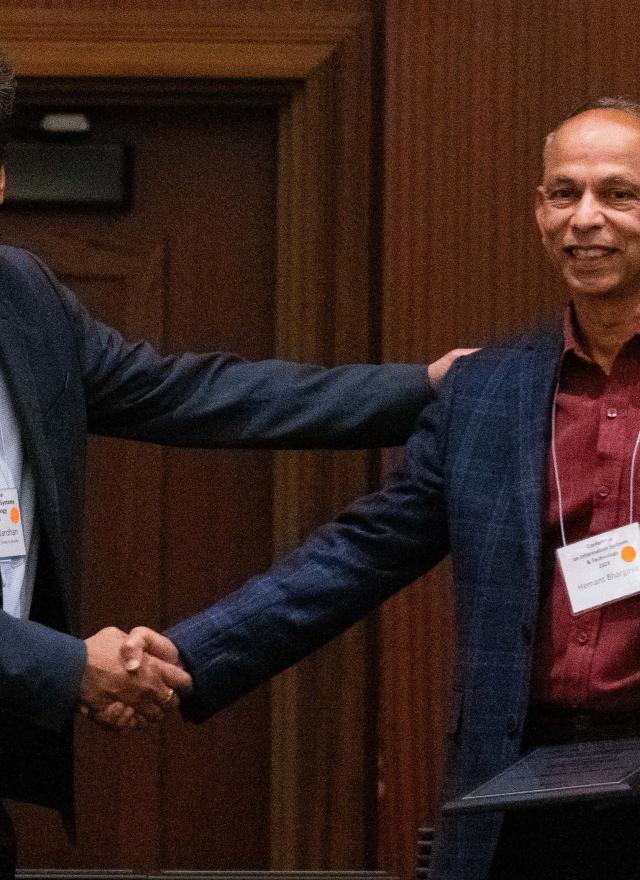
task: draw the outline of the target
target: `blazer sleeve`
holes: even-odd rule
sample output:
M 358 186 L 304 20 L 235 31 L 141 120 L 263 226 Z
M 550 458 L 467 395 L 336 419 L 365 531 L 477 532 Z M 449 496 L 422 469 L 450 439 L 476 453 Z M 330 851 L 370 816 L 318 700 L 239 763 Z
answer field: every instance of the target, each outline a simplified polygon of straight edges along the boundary
M 82 640 L 41 625 L 33 621 L 17 619 L 0 610 L 0 711 L 54 731 L 60 731 L 72 714 L 77 703 L 86 662 L 86 647 Z
M 160 356 L 147 342 L 128 343 L 118 331 L 95 320 L 37 258 L 23 250 L 2 248 L 4 259 L 27 276 L 35 273 L 52 291 L 71 334 L 84 390 L 88 425 L 92 432 L 179 446 L 294 448 L 316 447 L 339 448 L 393 445 L 403 443 L 424 403 L 430 398 L 426 365 L 358 365 L 329 369 L 274 360 L 251 363 L 225 353 Z M 0 610 L 0 710 L 53 730 L 59 730 L 76 704 L 86 661 L 84 642 L 31 621 L 16 620 Z
M 407 446 L 404 463 L 390 478 L 383 489 L 355 503 L 332 523 L 317 530 L 301 548 L 215 605 L 170 629 L 166 634 L 175 643 L 194 682 L 194 695 L 182 704 L 185 716 L 199 722 L 337 635 L 398 590 L 437 563 L 449 550 L 438 436 L 441 419 L 439 402 L 426 409 L 419 428 Z
M 404 445 L 422 408 L 432 399 L 426 364 L 351 365 L 328 368 L 276 360 L 250 362 L 228 353 L 191 354 L 161 356 L 146 342 L 129 343 L 118 331 L 93 319 L 71 292 L 64 287 L 37 261 L 63 306 L 72 327 L 86 392 L 89 430 L 96 433 L 179 446 L 209 448 L 360 448 Z

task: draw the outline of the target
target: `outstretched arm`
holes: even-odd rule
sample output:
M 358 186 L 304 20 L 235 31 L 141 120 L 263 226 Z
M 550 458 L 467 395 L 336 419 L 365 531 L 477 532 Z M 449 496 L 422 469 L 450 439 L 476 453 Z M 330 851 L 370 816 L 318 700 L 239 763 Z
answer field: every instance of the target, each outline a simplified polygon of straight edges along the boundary
M 423 407 L 432 399 L 433 391 L 454 359 L 468 350 L 458 349 L 428 367 L 420 364 L 354 364 L 329 368 L 280 360 L 249 362 L 227 353 L 160 355 L 146 342 L 130 343 L 116 330 L 96 321 L 42 263 L 25 251 L 5 249 L 15 267 L 28 272 L 41 271 L 62 306 L 74 339 L 86 394 L 89 427 L 91 432 L 180 446 L 214 448 L 362 448 L 404 445 Z
M 437 425 L 441 422 L 438 406 L 425 409 L 420 427 L 408 445 L 404 464 L 391 476 L 383 490 L 357 502 L 332 523 L 319 529 L 300 549 L 213 606 L 168 630 L 166 634 L 174 644 L 194 681 L 193 695 L 182 702 L 183 715 L 194 720 L 202 720 L 339 634 L 380 603 L 440 560 L 448 552 L 448 533 Z

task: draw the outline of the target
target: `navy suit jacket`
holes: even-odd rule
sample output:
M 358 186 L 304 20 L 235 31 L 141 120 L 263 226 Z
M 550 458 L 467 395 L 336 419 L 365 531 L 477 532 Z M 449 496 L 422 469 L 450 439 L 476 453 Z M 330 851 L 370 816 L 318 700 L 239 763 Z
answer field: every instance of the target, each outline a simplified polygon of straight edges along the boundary
M 205 717 L 329 639 L 451 552 L 455 576 L 459 653 L 451 711 L 447 796 L 459 794 L 491 777 L 517 757 L 528 701 L 532 648 L 538 607 L 546 457 L 554 383 L 562 345 L 560 327 L 522 338 L 513 345 L 481 351 L 454 364 L 438 402 L 426 408 L 407 447 L 404 463 L 393 473 L 382 490 L 354 504 L 334 522 L 321 528 L 296 552 L 219 603 L 168 631 L 194 678 L 194 696 L 184 709 L 196 720 Z M 498 813 L 451 819 L 440 822 L 429 876 L 435 880 L 479 880 L 486 878 L 502 820 Z
M 273 360 L 253 363 L 226 354 L 159 356 L 148 343 L 127 343 L 117 331 L 94 320 L 42 264 L 25 251 L 0 246 L 0 368 L 4 371 L 17 413 L 26 452 L 33 469 L 42 535 L 31 620 L 16 620 L 0 610 L 0 795 L 68 809 L 72 799 L 70 749 L 73 716 L 86 660 L 85 643 L 77 637 L 80 544 L 86 432 L 188 447 L 338 448 L 404 443 L 429 395 L 425 367 L 417 365 L 354 366 L 325 369 Z

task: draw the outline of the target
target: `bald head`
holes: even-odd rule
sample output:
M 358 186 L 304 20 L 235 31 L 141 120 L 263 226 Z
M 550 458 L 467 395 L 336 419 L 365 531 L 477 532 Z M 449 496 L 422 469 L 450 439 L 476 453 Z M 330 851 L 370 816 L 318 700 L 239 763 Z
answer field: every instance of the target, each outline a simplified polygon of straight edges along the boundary
M 558 132 L 573 119 L 586 113 L 602 110 L 621 115 L 640 121 L 640 103 L 631 100 L 623 97 L 602 97 L 581 105 L 568 114 L 552 132 L 548 134 L 544 141 L 543 162 L 546 166 L 548 150 L 555 139 Z
M 626 111 L 613 108 L 596 108 L 586 110 L 563 121 L 557 129 L 549 135 L 545 143 L 544 156 L 544 177 L 548 176 L 550 168 L 554 168 L 568 160 L 575 162 L 587 157 L 591 162 L 595 156 L 601 161 L 616 160 L 623 150 L 627 161 L 633 162 L 635 157 L 640 161 L 640 116 Z

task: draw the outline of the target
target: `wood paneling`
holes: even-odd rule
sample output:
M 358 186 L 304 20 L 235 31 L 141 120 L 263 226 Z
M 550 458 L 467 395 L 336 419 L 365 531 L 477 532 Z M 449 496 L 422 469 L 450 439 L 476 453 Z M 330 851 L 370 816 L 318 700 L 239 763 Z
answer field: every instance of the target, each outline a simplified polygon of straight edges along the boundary
M 245 356 L 259 358 L 274 354 L 274 326 L 277 154 L 277 109 L 200 108 L 198 115 L 177 107 L 150 110 L 94 107 L 88 110 L 94 133 L 130 143 L 135 160 L 133 208 L 121 213 L 5 211 L 5 236 L 42 254 L 60 277 L 77 291 L 96 316 L 122 329 L 130 339 L 149 338 L 166 351 L 235 349 Z M 69 848 L 55 822 L 42 834 L 30 811 L 21 811 L 22 864 L 130 868 L 142 871 L 177 868 L 258 868 L 269 863 L 269 693 L 263 687 L 211 723 L 196 730 L 175 722 L 155 735 L 117 738 L 82 720 L 78 726 L 78 846 Z M 82 624 L 85 635 L 110 623 L 128 629 L 141 620 L 158 629 L 210 603 L 269 562 L 272 545 L 272 472 L 267 454 L 164 450 L 148 445 L 92 438 L 89 447 Z M 229 834 L 229 827 L 244 827 L 245 839 Z M 251 542 L 240 538 L 250 526 Z
M 66 16 L 57 11 L 28 9 L 3 11 L 2 43 L 9 48 L 16 65 L 23 75 L 46 76 L 57 70 L 64 76 L 217 77 L 231 79 L 276 77 L 290 79 L 308 77 L 362 27 L 363 16 L 347 11 L 312 16 L 297 14 L 219 14 L 208 16 L 194 14 L 177 17 L 172 13 L 145 18 L 131 9 L 114 20 L 101 21 L 98 13 L 71 9 Z
M 566 112 L 588 98 L 604 94 L 639 96 L 640 44 L 629 38 L 640 22 L 637 3 L 563 0 L 523 3 L 518 0 L 408 0 L 401 2 L 386 3 L 386 91 L 383 339 L 385 358 L 432 359 L 455 345 L 480 344 L 556 310 L 565 297 L 544 261 L 533 219 L 533 193 L 539 177 L 542 140 Z M 381 721 L 380 865 L 408 878 L 414 869 L 415 831 L 425 818 L 433 820 L 437 807 L 449 670 L 454 656 L 449 576 L 435 573 L 391 601 L 382 614 L 379 706 Z
M 364 19 L 322 68 L 306 81 L 305 108 L 299 95 L 283 113 L 280 203 L 288 205 L 281 229 L 282 252 L 278 327 L 279 349 L 297 359 L 344 362 L 369 359 L 369 150 L 361 147 L 368 142 L 370 127 L 369 65 L 370 53 L 368 20 Z M 370 840 L 375 821 L 374 778 L 369 765 L 372 752 L 369 720 L 371 659 L 367 636 L 371 623 L 364 623 L 273 682 L 273 799 L 272 868 L 359 868 L 375 866 L 375 852 Z M 275 531 L 278 549 L 296 544 L 317 523 L 326 519 L 367 487 L 368 461 L 364 455 L 310 453 L 277 457 Z M 291 228 L 304 229 L 302 238 Z
M 3 12 L 2 39 L 10 47 L 22 75 L 63 77 L 200 78 L 223 80 L 218 91 L 237 101 L 273 102 L 279 107 L 277 263 L 275 332 L 278 355 L 322 362 L 363 360 L 369 357 L 370 25 L 363 0 L 341 2 L 187 3 L 94 3 L 13 3 Z M 371 754 L 369 629 L 367 623 L 273 684 L 271 695 L 271 776 L 263 781 L 271 789 L 271 866 L 277 868 L 357 868 L 375 864 L 375 849 L 371 844 L 375 805 L 369 761 Z M 274 542 L 279 551 L 297 542 L 310 528 L 364 488 L 368 473 L 367 458 L 354 452 L 331 456 L 320 453 L 277 457 L 275 465 Z M 242 749 L 250 749 L 253 720 L 237 749 L 222 738 L 222 759 L 242 761 Z M 228 838 L 241 846 L 242 834 L 227 827 Z M 195 827 L 191 839 L 195 847 L 206 828 Z M 114 80 L 106 89 L 118 94 L 122 85 Z M 165 852 L 173 855 L 171 834 L 167 835 Z M 225 820 L 216 812 L 211 821 Z M 176 89 L 175 79 L 165 87 Z
M 262 16 L 297 16 L 299 20 L 314 20 L 329 13 L 367 12 L 370 0 L 318 0 L 171 0 L 170 14 L 176 16 L 193 13 L 215 18 L 232 15 L 244 16 L 249 26 Z M 167 0 L 11 0 L 5 4 L 13 9 L 41 11 L 53 10 L 67 17 L 88 11 L 91 15 L 102 14 L 141 12 L 167 13 Z

